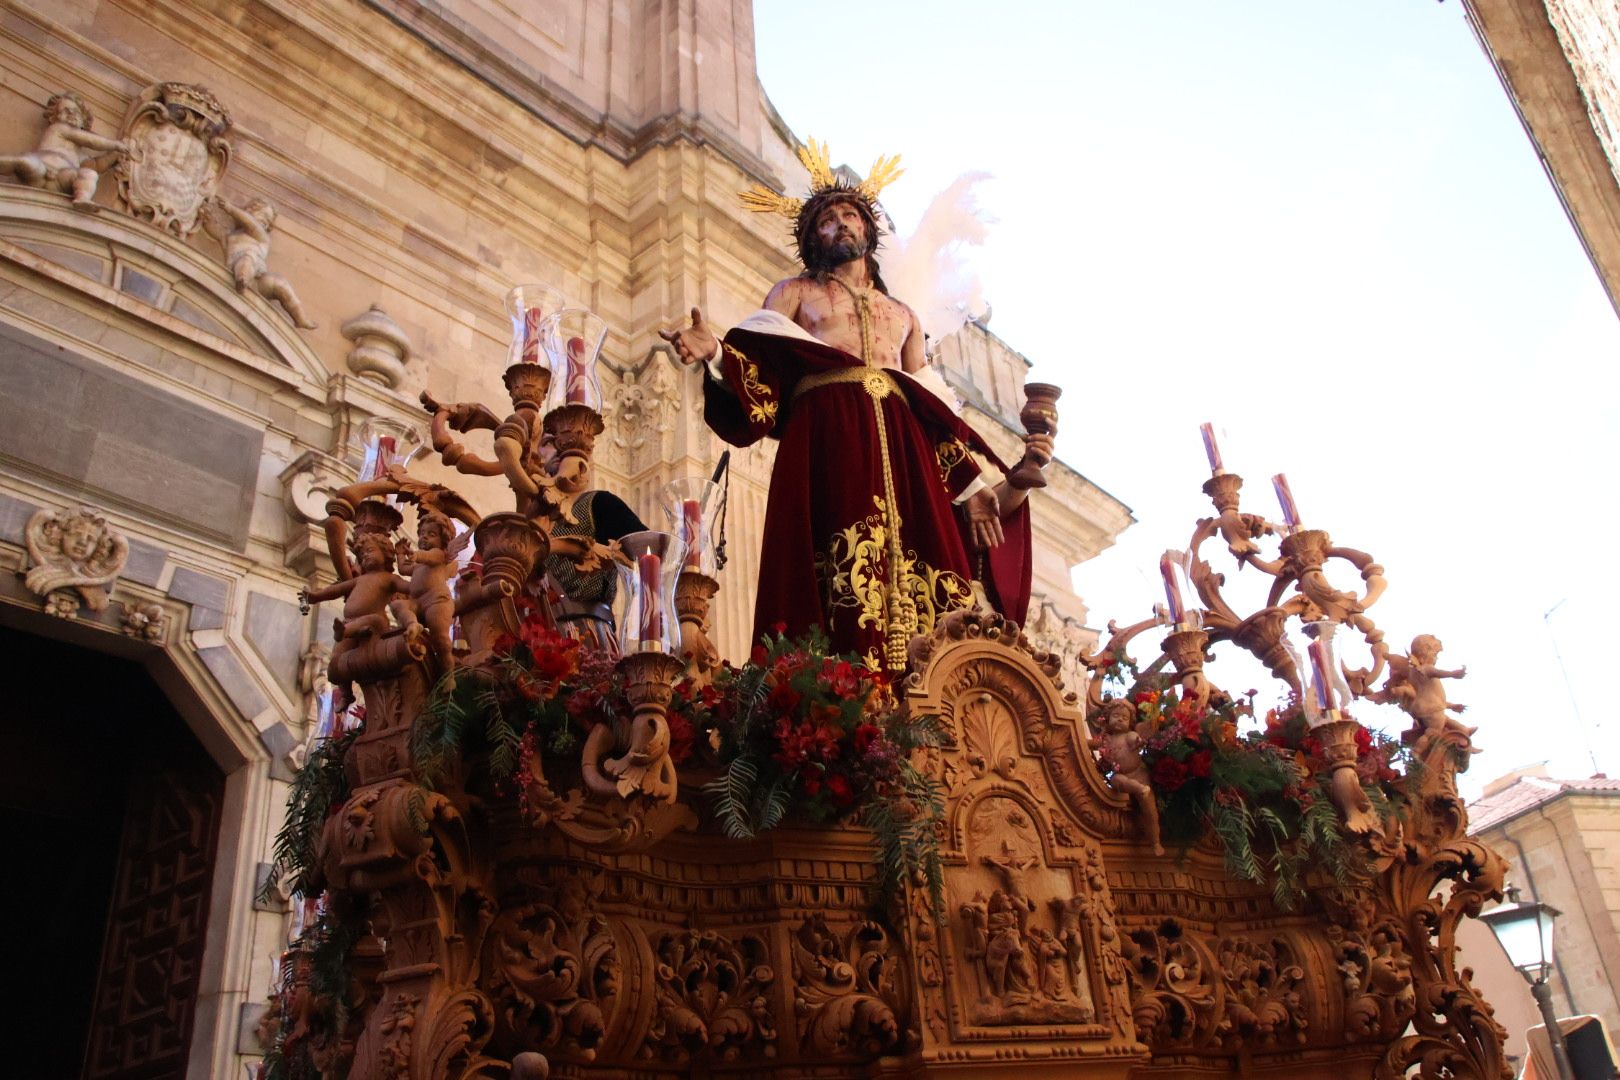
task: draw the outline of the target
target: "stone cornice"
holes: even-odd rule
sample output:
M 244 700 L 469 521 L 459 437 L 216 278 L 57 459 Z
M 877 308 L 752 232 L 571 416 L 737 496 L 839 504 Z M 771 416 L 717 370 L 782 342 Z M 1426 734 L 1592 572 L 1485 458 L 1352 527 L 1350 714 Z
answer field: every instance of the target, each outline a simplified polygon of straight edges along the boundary
M 416 0 L 365 0 L 367 4 L 453 61 L 537 118 L 583 145 L 595 146 L 622 163 L 630 163 L 650 149 L 681 139 L 715 149 L 754 181 L 778 188 L 782 182 L 762 159 L 704 118 L 680 114 L 665 115 L 633 129 L 604 111 L 594 109 L 492 39 L 435 4 Z
M 1620 313 L 1620 182 L 1597 134 L 1582 91 L 1550 21 L 1543 0 L 1464 0 L 1470 23 L 1517 112 L 1613 305 Z

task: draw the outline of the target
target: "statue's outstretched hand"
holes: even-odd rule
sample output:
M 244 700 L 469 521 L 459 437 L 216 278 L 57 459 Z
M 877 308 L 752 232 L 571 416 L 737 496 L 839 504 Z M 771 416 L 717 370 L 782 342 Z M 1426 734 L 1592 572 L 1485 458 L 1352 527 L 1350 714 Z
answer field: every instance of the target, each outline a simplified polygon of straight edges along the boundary
M 691 311 L 691 326 L 673 331 L 660 331 L 660 337 L 674 346 L 678 357 L 683 364 L 694 364 L 705 363 L 715 355 L 719 348 L 719 341 L 704 322 L 700 309 L 695 306 Z
M 1054 441 L 1052 435 L 1041 433 L 1030 433 L 1025 436 L 1025 459 L 1033 461 L 1038 467 L 1045 468 L 1054 458 Z
M 986 549 L 1003 543 L 1004 533 L 1000 518 L 999 502 L 993 488 L 983 488 L 967 499 L 964 505 L 973 542 L 976 548 Z

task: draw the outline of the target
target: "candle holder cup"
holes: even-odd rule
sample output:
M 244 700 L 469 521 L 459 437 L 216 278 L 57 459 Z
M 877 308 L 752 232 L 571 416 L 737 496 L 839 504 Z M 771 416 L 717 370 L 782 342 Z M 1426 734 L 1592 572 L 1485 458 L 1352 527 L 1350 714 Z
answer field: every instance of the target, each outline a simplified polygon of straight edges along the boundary
M 545 365 L 529 362 L 521 362 L 508 367 L 503 376 L 503 381 L 509 393 L 514 410 L 538 412 L 547 398 L 552 378 L 551 371 Z
M 1218 514 L 1224 514 L 1237 511 L 1239 507 L 1239 493 L 1243 482 L 1241 476 L 1226 471 L 1214 475 L 1204 482 L 1202 489 L 1211 499 Z

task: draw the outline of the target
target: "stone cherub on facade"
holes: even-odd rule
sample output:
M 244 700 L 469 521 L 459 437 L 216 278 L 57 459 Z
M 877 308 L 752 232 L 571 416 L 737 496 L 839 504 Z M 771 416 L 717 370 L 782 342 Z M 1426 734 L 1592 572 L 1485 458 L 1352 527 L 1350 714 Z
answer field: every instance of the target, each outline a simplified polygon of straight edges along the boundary
M 1409 655 L 1391 654 L 1388 658 L 1390 674 L 1382 690 L 1366 695 L 1373 701 L 1395 704 L 1414 719 L 1416 735 L 1432 737 L 1447 731 L 1470 737 L 1476 729 L 1457 722 L 1448 713 L 1462 713 L 1467 706 L 1448 702 L 1442 680 L 1465 678 L 1467 668 L 1441 669 L 1436 664 L 1443 646 L 1435 636 L 1425 634 L 1417 636 L 1411 643 Z
M 241 205 L 236 205 L 221 197 L 214 197 L 207 205 L 203 220 L 206 229 L 224 248 L 226 261 L 239 293 L 252 288 L 267 300 L 279 302 L 297 327 L 312 330 L 318 325 L 308 317 L 304 307 L 292 286 L 284 277 L 268 269 L 268 258 L 276 212 L 272 204 L 264 198 L 256 197 Z
M 24 576 L 28 589 L 47 600 L 47 611 L 69 617 L 77 612 L 80 600 L 94 612 L 104 611 L 110 603 L 110 586 L 122 570 L 129 555 L 128 541 L 111 528 L 104 517 L 86 506 L 73 511 L 42 510 L 33 515 L 25 528 L 25 540 L 32 565 Z
M 34 151 L 14 156 L 0 156 L 0 174 L 9 175 L 25 185 L 55 190 L 71 196 L 73 206 L 95 210 L 93 199 L 101 176 L 95 160 L 104 154 L 128 152 L 124 141 L 95 134 L 92 130 L 92 114 L 83 99 L 75 93 L 64 92 L 52 96 L 43 108 L 46 126 Z
M 1114 790 L 1129 794 L 1141 814 L 1143 835 L 1150 840 L 1155 854 L 1162 855 L 1157 805 L 1150 772 L 1140 754 L 1143 738 L 1135 724 L 1135 708 L 1129 701 L 1116 700 L 1108 703 L 1103 711 L 1102 734 L 1092 739 L 1092 748 L 1101 750 L 1112 767 L 1110 783 Z

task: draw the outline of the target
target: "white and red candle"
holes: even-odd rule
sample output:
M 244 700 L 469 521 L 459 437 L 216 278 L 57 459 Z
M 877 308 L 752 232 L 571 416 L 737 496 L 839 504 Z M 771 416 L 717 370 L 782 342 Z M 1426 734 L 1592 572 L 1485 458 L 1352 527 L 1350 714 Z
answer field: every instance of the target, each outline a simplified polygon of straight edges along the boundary
M 1184 621 L 1185 608 L 1176 572 L 1176 561 L 1173 553 L 1167 551 L 1160 559 L 1161 574 L 1163 578 L 1170 620 L 1175 627 L 1180 628 Z
M 1200 425 L 1201 434 L 1207 458 L 1212 474 L 1219 475 L 1225 472 L 1212 423 L 1206 422 Z
M 686 547 L 683 568 L 695 571 L 700 570 L 702 541 L 701 520 L 701 507 L 699 501 L 694 499 L 687 499 L 681 501 L 681 539 Z
M 543 353 L 541 327 L 544 316 L 543 310 L 536 308 L 526 308 L 523 313 L 523 341 L 520 360 L 524 363 L 540 363 Z
M 662 560 L 658 554 L 650 552 L 639 556 L 637 568 L 641 595 L 639 638 L 644 649 L 655 649 L 660 647 L 663 635 L 664 617 L 661 592 Z
M 1318 705 L 1324 715 L 1331 716 L 1337 709 L 1334 692 L 1329 679 L 1329 664 L 1324 642 L 1319 639 L 1309 643 L 1308 652 L 1312 670 L 1315 694 Z
M 575 336 L 568 339 L 566 347 L 565 403 L 570 404 L 587 404 L 587 377 L 585 361 L 586 344 L 584 338 Z
M 1285 475 L 1280 473 L 1273 476 L 1272 480 L 1275 492 L 1281 508 L 1284 524 L 1292 528 L 1300 527 L 1300 516 L 1293 496 Z
M 317 744 L 331 737 L 335 732 L 336 719 L 335 712 L 335 704 L 336 690 L 329 688 L 322 692 L 318 700 L 318 710 L 313 742 Z
M 388 468 L 396 453 L 397 443 L 394 436 L 382 435 L 377 437 L 374 443 L 367 448 L 365 462 L 363 463 L 361 480 L 365 482 L 386 478 Z

